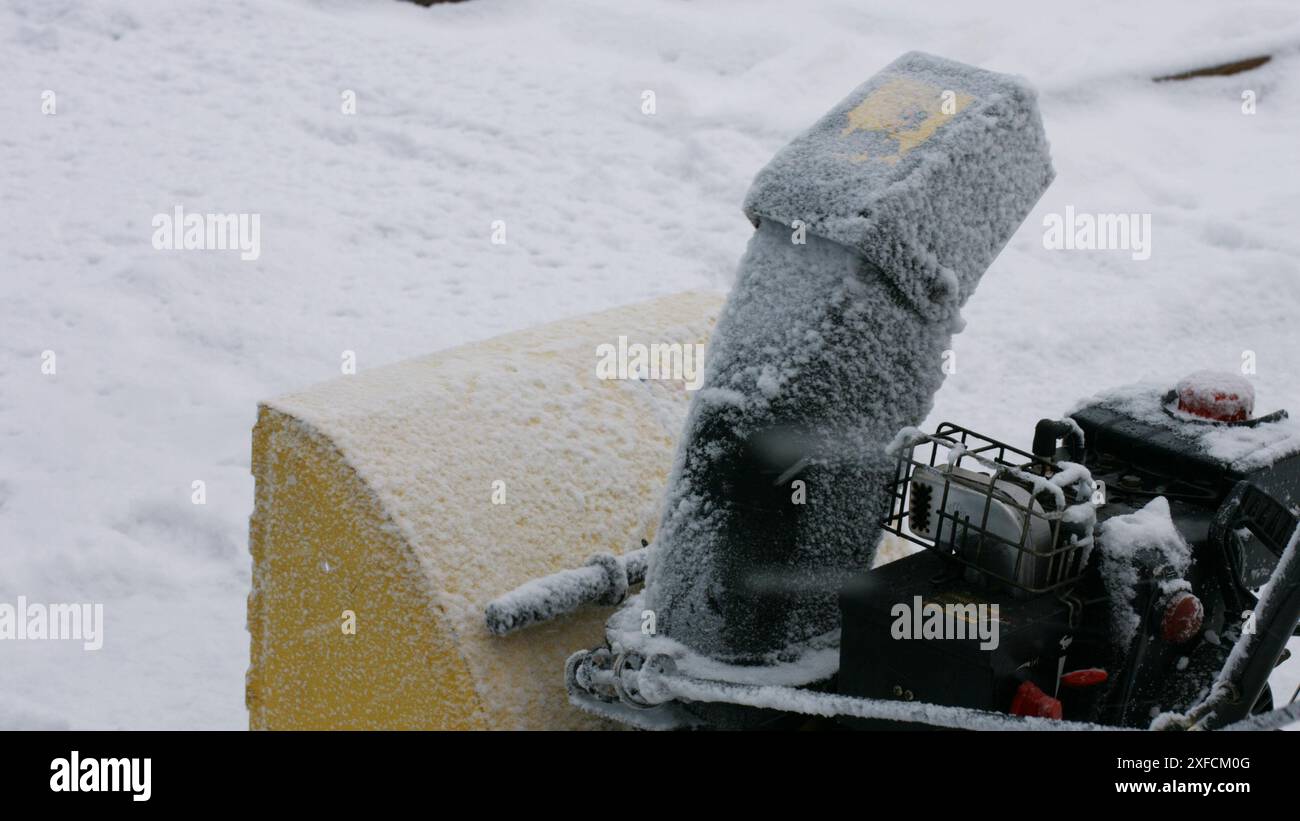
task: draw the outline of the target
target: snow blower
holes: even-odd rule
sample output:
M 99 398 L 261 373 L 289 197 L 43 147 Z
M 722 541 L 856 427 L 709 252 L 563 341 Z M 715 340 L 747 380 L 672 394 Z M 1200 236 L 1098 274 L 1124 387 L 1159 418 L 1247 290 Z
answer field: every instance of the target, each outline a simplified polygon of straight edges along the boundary
M 941 357 L 961 325 L 959 309 L 1054 176 L 1033 91 L 1017 79 L 911 52 L 860 87 L 759 172 L 744 206 L 756 229 L 711 341 L 703 386 L 691 402 L 653 544 L 622 555 L 597 555 L 586 566 L 535 580 L 486 605 L 486 626 L 500 637 L 593 605 L 621 605 L 607 620 L 601 646 L 572 653 L 563 670 L 571 703 L 597 716 L 641 728 L 738 728 L 800 725 L 815 717 L 852 726 L 1045 729 L 1266 727 L 1296 719 L 1300 705 L 1272 711 L 1266 683 L 1300 617 L 1300 562 L 1295 560 L 1300 434 L 1282 412 L 1255 419 L 1239 379 L 1199 375 L 1172 391 L 1146 385 L 1100 397 L 1062 419 L 1040 421 L 1028 451 L 946 423 L 930 435 L 917 430 L 942 380 Z M 882 532 L 924 549 L 871 570 Z

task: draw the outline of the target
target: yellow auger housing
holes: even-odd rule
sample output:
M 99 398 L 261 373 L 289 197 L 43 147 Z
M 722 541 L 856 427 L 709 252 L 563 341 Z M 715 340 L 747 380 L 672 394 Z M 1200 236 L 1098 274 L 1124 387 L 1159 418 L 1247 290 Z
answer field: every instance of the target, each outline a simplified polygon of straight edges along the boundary
M 251 729 L 355 729 L 584 728 L 602 723 L 568 704 L 563 674 L 567 655 L 598 640 L 609 609 L 594 607 L 511 636 L 492 637 L 484 623 L 485 603 L 534 578 L 582 564 L 595 554 L 635 549 L 652 536 L 689 397 L 683 379 L 601 379 L 596 372 L 601 346 L 704 345 L 722 301 L 720 294 L 686 293 L 556 323 L 326 382 L 261 405 L 253 434 L 252 465 L 257 497 L 249 528 L 254 577 L 247 607 L 252 656 L 246 681 Z

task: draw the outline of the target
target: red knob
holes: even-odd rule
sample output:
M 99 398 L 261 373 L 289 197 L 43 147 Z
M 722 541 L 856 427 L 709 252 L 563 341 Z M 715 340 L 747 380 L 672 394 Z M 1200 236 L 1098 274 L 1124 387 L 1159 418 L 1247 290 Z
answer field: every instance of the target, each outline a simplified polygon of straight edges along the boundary
M 1162 619 L 1161 632 L 1162 638 L 1168 642 L 1178 644 L 1187 643 L 1199 633 L 1203 623 L 1204 609 L 1200 600 L 1190 592 L 1182 591 L 1173 595 L 1168 602 Z
M 1019 687 L 1013 699 L 1010 711 L 1012 715 L 1048 718 L 1056 720 L 1062 719 L 1062 705 L 1060 701 L 1044 692 L 1032 682 L 1026 680 Z

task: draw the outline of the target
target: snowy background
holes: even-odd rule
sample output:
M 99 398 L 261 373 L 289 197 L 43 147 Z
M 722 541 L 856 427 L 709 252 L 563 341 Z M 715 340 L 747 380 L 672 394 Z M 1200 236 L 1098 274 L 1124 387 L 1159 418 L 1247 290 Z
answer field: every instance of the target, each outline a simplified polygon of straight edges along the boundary
M 258 401 L 338 375 L 341 351 L 355 350 L 360 370 L 550 320 L 690 288 L 726 289 L 751 230 L 738 208 L 752 176 L 778 148 L 898 54 L 914 48 L 1028 78 L 1037 85 L 1059 177 L 967 304 L 956 364 L 926 425 L 948 418 L 1026 444 L 1034 421 L 1115 383 L 1176 378 L 1202 367 L 1236 370 L 1244 350 L 1256 352 L 1259 410 L 1300 409 L 1300 187 L 1300 9 L 1292 2 L 1040 3 L 870 2 L 485 0 L 425 9 L 388 0 L 26 0 L 0 4 L 0 592 L 0 600 L 104 602 L 105 648 L 85 653 L 76 642 L 4 642 L 0 647 L 0 727 L 244 728 L 250 434 Z M 180 205 L 191 211 L 261 213 L 262 255 L 243 263 L 236 252 L 154 251 L 151 219 Z M 1138 262 L 1126 252 L 1044 251 L 1042 217 L 1070 205 L 1080 212 L 1151 213 L 1154 253 Z M 1276 59 L 1247 75 L 1156 84 L 1149 77 L 1265 53 Z M 1299 661 L 1277 675 L 1282 700 L 1297 686 Z M 508 245 L 490 243 L 492 221 L 507 222 Z M 342 90 L 357 92 L 357 115 L 340 113 Z M 57 375 L 41 375 L 42 351 L 57 352 Z M 206 481 L 207 505 L 191 504 L 192 481 Z M 41 114 L 42 91 L 56 92 L 57 115 Z M 657 113 L 641 114 L 641 93 L 656 92 Z M 1242 91 L 1256 92 L 1257 114 L 1242 114 Z

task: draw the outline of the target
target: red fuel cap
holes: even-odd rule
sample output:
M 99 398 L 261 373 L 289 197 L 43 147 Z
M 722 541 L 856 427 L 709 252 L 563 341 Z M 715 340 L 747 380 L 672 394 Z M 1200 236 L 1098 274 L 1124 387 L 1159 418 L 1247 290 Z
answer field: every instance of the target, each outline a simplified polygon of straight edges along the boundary
M 1211 420 L 1225 422 L 1240 422 L 1250 418 L 1254 408 L 1254 387 L 1242 376 L 1228 372 L 1200 371 L 1189 375 L 1179 382 L 1176 388 L 1178 409 L 1183 412 Z

